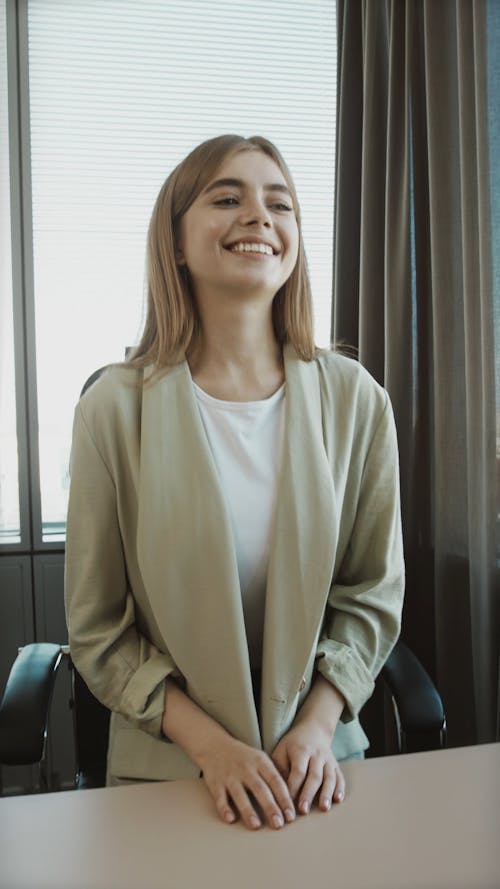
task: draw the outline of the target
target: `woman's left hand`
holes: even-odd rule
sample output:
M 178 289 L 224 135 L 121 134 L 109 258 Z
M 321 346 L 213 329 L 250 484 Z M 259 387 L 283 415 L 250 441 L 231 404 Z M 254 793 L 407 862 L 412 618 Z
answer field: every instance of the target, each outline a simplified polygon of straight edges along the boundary
M 319 808 L 325 812 L 330 809 L 332 802 L 341 802 L 345 794 L 345 778 L 331 750 L 331 737 L 321 726 L 305 720 L 295 724 L 279 742 L 272 754 L 271 758 L 286 781 L 292 799 L 297 801 L 297 809 L 302 815 L 309 812 L 315 796 L 319 793 Z

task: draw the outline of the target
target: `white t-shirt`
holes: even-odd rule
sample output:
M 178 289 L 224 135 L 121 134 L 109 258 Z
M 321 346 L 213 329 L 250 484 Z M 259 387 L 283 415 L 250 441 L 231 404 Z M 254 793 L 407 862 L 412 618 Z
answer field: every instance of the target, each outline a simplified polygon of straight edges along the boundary
M 203 423 L 219 475 L 231 518 L 251 665 L 257 668 L 261 666 L 263 628 L 266 584 L 270 543 L 283 450 L 285 405 L 285 383 L 268 399 L 249 402 L 232 402 L 215 399 L 193 383 Z

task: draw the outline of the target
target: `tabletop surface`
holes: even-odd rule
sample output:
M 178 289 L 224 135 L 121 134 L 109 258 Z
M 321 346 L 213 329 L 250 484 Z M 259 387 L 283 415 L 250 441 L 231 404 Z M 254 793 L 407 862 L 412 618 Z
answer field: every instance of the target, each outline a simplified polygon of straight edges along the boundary
M 478 746 L 344 763 L 347 789 L 346 801 L 326 814 L 315 810 L 279 831 L 265 829 L 249 832 L 239 823 L 229 826 L 219 821 L 202 780 L 130 785 L 131 786 L 0 799 L 0 889 L 155 889 L 268 889 L 415 889 L 500 889 L 500 743 Z

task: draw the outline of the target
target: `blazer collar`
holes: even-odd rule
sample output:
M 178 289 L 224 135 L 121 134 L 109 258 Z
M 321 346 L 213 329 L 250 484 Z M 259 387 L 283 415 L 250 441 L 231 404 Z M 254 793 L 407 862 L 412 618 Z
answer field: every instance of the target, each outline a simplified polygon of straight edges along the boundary
M 279 487 L 268 574 L 263 649 L 262 699 L 292 703 L 295 699 L 312 650 L 316 647 L 332 579 L 338 527 L 338 518 L 332 477 L 323 442 L 320 388 L 316 361 L 306 362 L 300 360 L 289 345 L 285 350 L 286 400 L 286 429 L 282 471 Z M 265 749 L 271 749 L 276 741 L 272 708 L 262 707 L 262 735 Z

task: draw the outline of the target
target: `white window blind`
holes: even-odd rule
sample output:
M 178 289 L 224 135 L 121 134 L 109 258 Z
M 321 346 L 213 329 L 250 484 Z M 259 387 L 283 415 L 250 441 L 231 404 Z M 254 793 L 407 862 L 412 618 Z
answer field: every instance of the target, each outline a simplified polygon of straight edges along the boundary
M 97 366 L 123 358 L 125 347 L 138 341 L 143 309 L 145 239 L 153 202 L 167 174 L 201 140 L 226 132 L 265 135 L 279 146 L 294 176 L 302 208 L 304 235 L 314 294 L 316 342 L 324 346 L 330 339 L 336 75 L 335 3 L 330 0 L 272 0 L 243 3 L 238 0 L 84 0 L 28 0 L 34 258 L 42 511 L 47 535 L 64 521 L 72 411 L 82 382 Z

